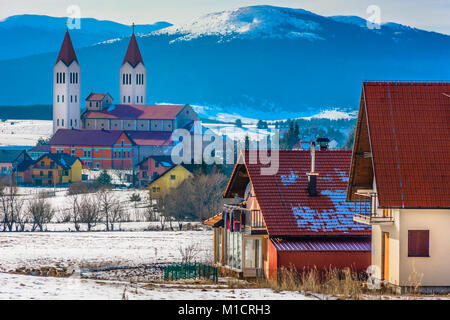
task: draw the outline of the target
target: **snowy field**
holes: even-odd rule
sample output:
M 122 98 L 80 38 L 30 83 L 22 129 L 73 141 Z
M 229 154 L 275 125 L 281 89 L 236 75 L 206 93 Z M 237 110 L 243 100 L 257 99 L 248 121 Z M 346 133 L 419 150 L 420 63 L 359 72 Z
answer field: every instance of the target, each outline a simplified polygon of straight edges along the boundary
M 52 121 L 44 120 L 8 120 L 4 122 L 0 122 L 0 146 L 35 146 L 40 137 L 45 139 L 50 137 L 52 133 Z
M 22 233 L 8 232 L 0 233 L 0 272 L 12 272 L 21 267 L 36 268 L 51 266 L 76 266 L 80 268 L 94 268 L 114 266 L 136 266 L 142 264 L 181 262 L 181 255 L 179 249 L 192 244 L 198 246 L 198 253 L 197 258 L 200 262 L 212 258 L 213 242 L 213 231 L 169 231 L 159 232 L 148 232 L 50 232 Z

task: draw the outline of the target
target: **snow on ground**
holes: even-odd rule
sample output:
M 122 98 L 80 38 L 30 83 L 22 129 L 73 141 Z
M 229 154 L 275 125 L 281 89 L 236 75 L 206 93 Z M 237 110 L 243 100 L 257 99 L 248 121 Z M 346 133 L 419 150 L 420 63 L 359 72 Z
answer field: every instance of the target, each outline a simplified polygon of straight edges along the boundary
M 99 300 L 121 300 L 124 295 L 127 299 L 168 300 L 211 300 L 235 299 L 258 300 L 292 299 L 303 300 L 314 299 L 313 296 L 306 296 L 297 292 L 282 292 L 276 293 L 269 289 L 230 289 L 181 288 L 150 286 L 144 286 L 141 284 L 132 284 L 124 282 L 110 281 L 103 281 L 84 279 L 62 278 L 40 277 L 0 273 L 0 299 L 35 299 L 44 300 L 65 299 L 84 300 L 82 299 Z
M 67 188 L 65 187 L 52 188 L 46 187 L 19 187 L 18 190 L 20 196 L 27 200 L 31 199 L 42 193 L 48 193 L 49 197 L 47 198 L 50 203 L 56 212 L 53 222 L 59 222 L 64 216 L 70 208 L 71 204 L 71 199 L 75 196 L 67 195 Z M 144 221 L 146 220 L 144 207 L 149 204 L 147 200 L 148 192 L 146 189 L 114 189 L 111 191 L 114 195 L 114 199 L 120 201 L 125 211 L 125 217 L 134 221 Z M 139 194 L 142 200 L 136 203 L 136 209 L 134 204 L 129 200 L 132 194 L 136 193 Z M 82 195 L 78 195 L 78 197 L 82 197 Z
M 191 244 L 198 246 L 197 261 L 205 261 L 212 257 L 213 245 L 213 231 L 172 231 L 158 232 L 153 232 L 46 232 L 26 233 L 4 232 L 0 233 L 0 271 L 11 272 L 21 267 L 36 268 L 50 266 L 77 266 L 81 268 L 93 268 L 113 266 L 135 266 L 142 264 L 181 262 L 180 247 L 184 248 Z
M 0 123 L 0 146 L 35 146 L 40 137 L 45 139 L 51 136 L 52 132 L 52 121 L 44 120 L 7 120 Z

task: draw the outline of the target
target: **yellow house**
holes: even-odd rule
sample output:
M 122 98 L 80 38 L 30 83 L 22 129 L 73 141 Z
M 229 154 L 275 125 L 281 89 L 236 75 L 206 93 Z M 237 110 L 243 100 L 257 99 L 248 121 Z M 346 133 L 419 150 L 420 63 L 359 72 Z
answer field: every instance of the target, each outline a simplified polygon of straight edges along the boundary
M 42 156 L 38 159 L 35 162 L 32 166 L 32 183 L 35 185 L 55 185 L 82 181 L 82 163 L 80 159 L 64 153 L 49 153 Z
M 189 177 L 192 177 L 192 173 L 188 170 L 182 165 L 177 165 L 167 171 L 155 180 L 149 184 L 149 192 L 152 198 L 158 198 L 164 195 L 171 189 L 176 187 L 182 183 L 186 179 Z

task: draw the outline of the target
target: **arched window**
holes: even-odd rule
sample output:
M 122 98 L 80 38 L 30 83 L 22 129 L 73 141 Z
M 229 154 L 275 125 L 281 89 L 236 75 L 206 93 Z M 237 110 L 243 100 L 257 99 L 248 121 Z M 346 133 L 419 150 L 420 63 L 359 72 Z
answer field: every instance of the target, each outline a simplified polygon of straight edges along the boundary
M 123 74 L 123 76 L 122 83 L 125 84 L 125 74 Z
M 64 95 L 62 95 L 62 102 L 64 102 Z
M 59 104 L 59 95 L 57 95 L 57 101 Z
M 127 102 L 126 101 L 126 99 L 124 95 L 123 97 L 123 103 Z
M 61 119 L 61 126 L 64 126 L 64 119 Z
M 63 75 L 63 82 L 65 85 L 65 73 L 61 74 Z
M 128 103 L 130 103 L 130 96 L 128 96 Z
M 59 126 L 59 119 L 57 119 L 57 126 Z

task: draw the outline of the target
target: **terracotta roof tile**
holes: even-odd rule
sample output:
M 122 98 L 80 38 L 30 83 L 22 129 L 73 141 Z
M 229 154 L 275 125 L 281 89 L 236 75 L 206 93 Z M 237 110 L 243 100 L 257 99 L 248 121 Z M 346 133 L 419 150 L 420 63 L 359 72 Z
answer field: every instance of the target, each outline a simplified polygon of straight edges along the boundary
M 250 164 L 248 160 L 248 150 L 245 156 L 245 163 L 270 236 L 330 235 L 370 235 L 370 227 L 357 223 L 353 221 L 354 211 L 354 204 L 346 201 L 346 191 L 351 160 L 351 151 L 316 151 L 316 170 L 319 174 L 317 181 L 318 197 L 310 197 L 307 190 L 308 182 L 306 173 L 310 171 L 310 151 L 290 151 L 280 150 L 279 157 L 279 169 L 277 175 L 261 175 L 262 164 Z
M 381 207 L 450 207 L 450 83 L 364 83 L 363 95 L 367 116 L 379 202 Z
M 173 120 L 178 114 L 185 106 L 183 105 L 112 105 L 107 108 L 101 111 L 87 111 L 83 116 L 84 118 L 111 119 L 148 119 L 169 120 Z

